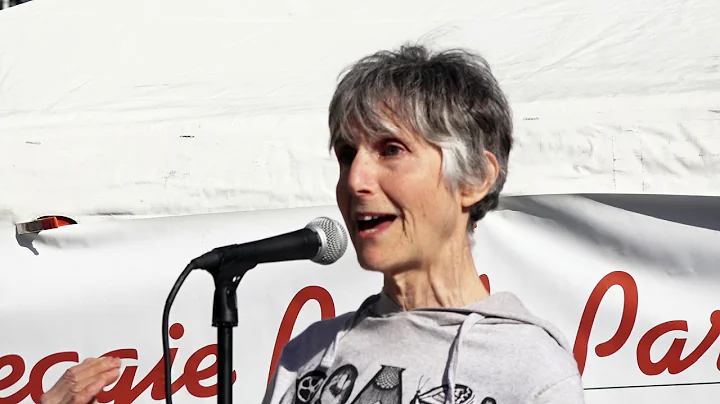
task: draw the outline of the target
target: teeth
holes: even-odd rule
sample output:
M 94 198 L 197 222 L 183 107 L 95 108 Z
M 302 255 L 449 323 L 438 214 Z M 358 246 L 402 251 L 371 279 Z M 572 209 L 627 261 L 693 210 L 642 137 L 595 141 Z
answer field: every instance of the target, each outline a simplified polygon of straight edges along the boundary
M 367 221 L 380 218 L 380 216 L 359 216 L 358 219 L 360 221 Z

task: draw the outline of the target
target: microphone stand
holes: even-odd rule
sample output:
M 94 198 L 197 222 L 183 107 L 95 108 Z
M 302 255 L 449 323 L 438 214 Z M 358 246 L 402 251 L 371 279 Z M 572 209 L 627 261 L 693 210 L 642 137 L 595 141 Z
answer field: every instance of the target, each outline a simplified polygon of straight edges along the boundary
M 218 383 L 217 404 L 232 404 L 232 376 L 233 368 L 232 364 L 233 348 L 233 328 L 238 326 L 238 314 L 236 292 L 238 285 L 242 278 L 248 271 L 256 266 L 258 262 L 248 262 L 240 260 L 221 263 L 219 267 L 207 271 L 213 276 L 215 288 L 213 303 L 212 326 L 217 328 L 218 349 L 217 356 Z

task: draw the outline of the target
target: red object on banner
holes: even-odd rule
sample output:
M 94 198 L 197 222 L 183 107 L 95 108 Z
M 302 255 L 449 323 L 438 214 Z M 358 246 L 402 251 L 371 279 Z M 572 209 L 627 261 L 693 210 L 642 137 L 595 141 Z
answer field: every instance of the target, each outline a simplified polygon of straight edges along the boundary
M 16 225 L 16 230 L 18 234 L 39 233 L 40 231 L 54 229 L 63 226 L 77 224 L 74 220 L 64 216 L 44 216 L 30 222 L 20 223 Z

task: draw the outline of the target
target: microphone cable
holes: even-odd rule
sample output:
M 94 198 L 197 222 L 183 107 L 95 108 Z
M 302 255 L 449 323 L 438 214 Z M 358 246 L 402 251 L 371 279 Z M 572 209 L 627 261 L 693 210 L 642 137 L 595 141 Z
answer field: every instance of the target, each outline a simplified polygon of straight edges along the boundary
M 178 277 L 168 296 L 164 307 L 162 321 L 162 339 L 163 351 L 164 369 L 166 404 L 172 404 L 172 389 L 171 366 L 171 360 L 169 342 L 169 319 L 170 309 L 177 295 L 180 288 L 190 273 L 197 268 L 195 260 L 194 260 L 188 264 Z

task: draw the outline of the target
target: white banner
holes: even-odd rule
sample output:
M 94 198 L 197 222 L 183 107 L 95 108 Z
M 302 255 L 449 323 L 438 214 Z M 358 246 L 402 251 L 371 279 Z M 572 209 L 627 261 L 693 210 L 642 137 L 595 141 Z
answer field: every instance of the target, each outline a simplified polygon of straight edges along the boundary
M 587 196 L 505 197 L 502 208 L 482 221 L 477 231 L 475 252 L 478 269 L 492 291 L 509 290 L 519 295 L 531 311 L 557 324 L 571 343 L 582 372 L 588 403 L 716 403 L 720 393 L 720 248 L 720 197 L 690 197 L 597 195 Z M 174 217 L 72 225 L 29 236 L 16 236 L 8 224 L 0 234 L 0 375 L 0 403 L 31 403 L 69 367 L 85 358 L 108 354 L 125 357 L 120 379 L 98 398 L 101 403 L 153 403 L 164 400 L 161 339 L 162 309 L 171 286 L 189 260 L 217 246 L 260 239 L 298 229 L 318 215 L 342 219 L 334 207 Z M 276 357 L 285 342 L 314 321 L 355 309 L 366 296 L 378 292 L 382 278 L 359 269 L 351 245 L 342 260 L 327 268 L 307 261 L 260 265 L 245 276 L 237 290 L 240 324 L 234 331 L 235 402 L 259 404 Z M 175 403 L 216 402 L 215 329 L 211 326 L 213 286 L 211 275 L 201 270 L 188 277 L 171 310 L 174 394 Z

